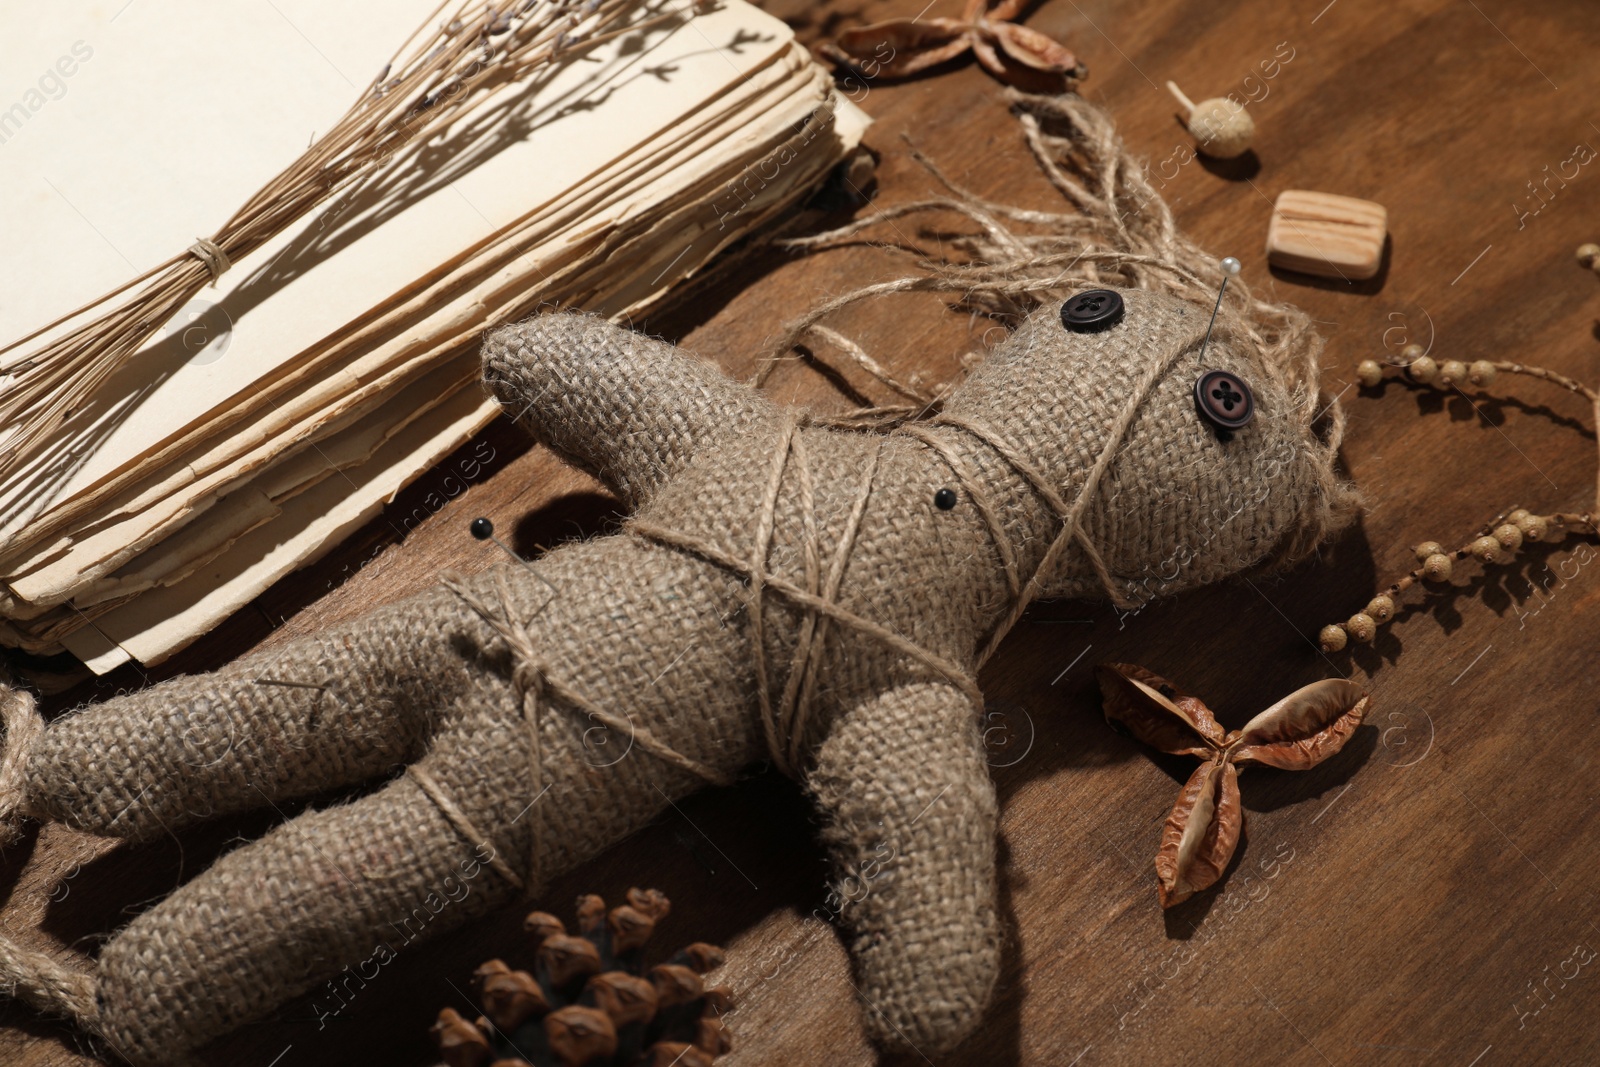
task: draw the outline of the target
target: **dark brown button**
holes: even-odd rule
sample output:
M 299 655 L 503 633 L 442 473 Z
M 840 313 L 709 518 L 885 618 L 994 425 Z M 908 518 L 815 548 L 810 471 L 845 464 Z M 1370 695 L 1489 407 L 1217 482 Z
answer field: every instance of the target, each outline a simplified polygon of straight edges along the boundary
M 1213 370 L 1202 373 L 1194 388 L 1196 404 L 1202 416 L 1217 426 L 1229 430 L 1239 429 L 1251 421 L 1254 411 L 1253 397 L 1250 388 L 1242 379 L 1227 371 Z
M 1113 290 L 1095 289 L 1079 293 L 1069 298 L 1061 308 L 1061 320 L 1067 329 L 1077 332 L 1093 332 L 1113 325 L 1122 317 L 1124 306 L 1121 296 Z

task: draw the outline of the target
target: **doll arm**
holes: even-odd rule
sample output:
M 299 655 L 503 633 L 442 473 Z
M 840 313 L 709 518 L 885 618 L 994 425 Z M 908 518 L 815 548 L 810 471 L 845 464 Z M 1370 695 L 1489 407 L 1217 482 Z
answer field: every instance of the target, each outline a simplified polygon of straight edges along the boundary
M 716 365 L 696 358 L 671 345 L 584 313 L 542 314 L 489 333 L 482 350 L 484 380 L 511 417 L 539 441 L 615 490 L 630 508 L 638 508 L 661 485 L 713 440 L 746 432 L 775 416 L 774 406 L 751 387 L 728 378 Z
M 978 718 L 967 695 L 943 682 L 911 684 L 892 689 L 852 709 L 836 724 L 821 749 L 809 785 L 831 820 L 825 833 L 839 876 L 834 895 L 843 922 L 853 933 L 851 947 L 858 969 L 865 1027 L 879 1046 L 931 1055 L 956 1045 L 976 1027 L 989 1000 L 998 970 L 999 942 L 995 900 L 996 804 L 985 761 Z

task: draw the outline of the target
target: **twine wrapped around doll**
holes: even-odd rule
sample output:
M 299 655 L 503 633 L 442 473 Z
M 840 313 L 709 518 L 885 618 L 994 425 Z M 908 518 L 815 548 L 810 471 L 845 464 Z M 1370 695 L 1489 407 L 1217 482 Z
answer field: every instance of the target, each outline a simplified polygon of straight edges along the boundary
M 137 1065 L 173 1062 L 387 945 L 390 951 L 513 901 L 647 823 L 676 798 L 765 759 L 802 781 L 828 817 L 824 838 L 843 873 L 890 847 L 893 857 L 849 919 L 867 1029 L 882 1045 L 932 1051 L 952 1046 L 977 1025 L 999 969 L 994 860 L 996 809 L 979 728 L 977 673 L 1035 598 L 1104 594 L 1132 603 L 1302 553 L 1348 515 L 1352 496 L 1332 472 L 1334 439 L 1315 433 L 1315 339 L 1298 313 L 1234 296 L 1219 317 L 1202 365 L 1234 371 L 1255 387 L 1256 420 L 1227 440 L 1198 418 L 1191 396 L 1210 310 L 1206 260 L 1158 219 L 1115 218 L 1136 178 L 1101 115 L 1079 100 L 1023 98 L 1024 129 L 1081 216 L 1005 217 L 1055 228 L 1042 237 L 1012 234 L 996 207 L 958 192 L 955 204 L 985 227 L 972 249 L 1005 265 L 945 265 L 901 287 L 955 291 L 1015 321 L 1014 333 L 962 383 L 923 411 L 883 411 L 849 425 L 787 409 L 670 346 L 582 315 L 544 315 L 491 333 L 484 346 L 485 381 L 522 427 L 612 488 L 633 514 L 620 534 L 566 545 L 530 563 L 503 562 L 334 628 L 66 716 L 44 728 L 26 695 L 6 691 L 0 810 L 141 841 L 216 815 L 391 776 L 381 788 L 348 804 L 303 813 L 225 856 L 118 932 L 95 959 L 71 965 L 0 938 L 0 981 L 29 1004 L 73 1017 Z M 1047 297 L 1088 283 L 1119 287 L 1125 318 L 1097 335 L 1066 332 Z M 1072 179 L 1046 151 L 1068 153 L 1097 178 Z M 1028 117 L 1045 105 L 1067 127 L 1055 134 Z M 934 506 L 938 489 L 955 490 L 957 507 Z

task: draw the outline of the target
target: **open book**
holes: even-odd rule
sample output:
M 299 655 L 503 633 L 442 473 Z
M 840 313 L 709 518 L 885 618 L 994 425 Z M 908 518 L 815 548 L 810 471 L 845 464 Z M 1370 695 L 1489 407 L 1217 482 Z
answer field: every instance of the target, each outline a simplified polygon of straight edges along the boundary
M 640 19 L 681 6 L 683 15 L 619 37 L 498 94 L 441 137 L 407 150 L 225 273 L 108 382 L 31 461 L 0 482 L 0 643 L 43 653 L 68 650 L 102 674 L 128 660 L 156 664 L 371 518 L 403 487 L 480 430 L 499 411 L 478 383 L 477 340 L 485 329 L 555 303 L 621 318 L 645 311 L 729 244 L 789 209 L 856 145 L 866 123 L 781 23 L 738 0 L 697 7 L 684 0 L 640 4 Z M 216 5 L 190 0 L 125 6 L 67 0 L 46 19 L 0 16 L 0 110 L 0 184 L 13 209 L 0 259 L 0 337 L 23 335 L 205 235 L 337 117 L 393 50 L 434 9 L 431 0 Z

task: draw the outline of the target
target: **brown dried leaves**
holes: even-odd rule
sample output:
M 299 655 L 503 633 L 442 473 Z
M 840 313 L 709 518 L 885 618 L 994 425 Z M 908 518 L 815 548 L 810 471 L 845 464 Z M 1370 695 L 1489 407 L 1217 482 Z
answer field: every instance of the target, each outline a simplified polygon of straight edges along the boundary
M 1225 733 L 1208 707 L 1198 698 L 1182 692 L 1165 679 L 1136 665 L 1107 663 L 1097 667 L 1107 721 L 1122 726 L 1140 740 L 1168 754 L 1193 756 L 1203 761 L 1187 781 L 1167 819 L 1156 863 L 1160 904 L 1168 908 L 1217 883 L 1230 862 L 1244 824 L 1237 780 L 1238 768 L 1258 763 L 1288 770 L 1307 770 L 1338 752 L 1361 723 L 1371 700 L 1358 684 L 1342 679 L 1326 679 L 1293 692 L 1253 718 L 1241 730 Z
M 1006 60 L 1032 71 L 1075 79 L 1085 78 L 1087 71 L 1072 52 L 1043 33 L 1010 21 L 1022 12 L 1026 0 L 1001 0 L 990 9 L 988 0 L 969 0 L 962 18 L 894 19 L 845 31 L 819 48 L 834 63 L 854 69 L 870 77 L 908 77 L 971 50 L 986 69 L 1004 80 L 1012 75 Z

